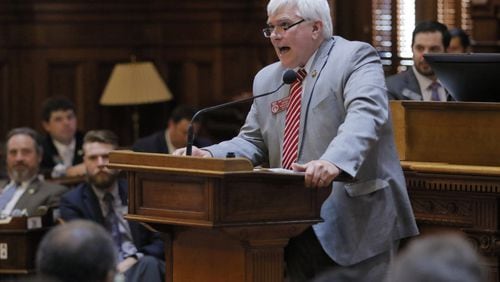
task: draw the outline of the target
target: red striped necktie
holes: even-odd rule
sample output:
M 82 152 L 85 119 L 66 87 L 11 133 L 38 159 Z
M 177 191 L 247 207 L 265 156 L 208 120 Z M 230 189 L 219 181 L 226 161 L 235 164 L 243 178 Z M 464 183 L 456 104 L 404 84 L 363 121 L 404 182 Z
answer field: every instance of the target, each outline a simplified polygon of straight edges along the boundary
M 282 167 L 286 169 L 290 169 L 292 164 L 297 161 L 298 155 L 298 142 L 299 138 L 300 116 L 302 92 L 302 82 L 305 77 L 307 73 L 304 69 L 299 69 L 297 73 L 297 77 L 296 81 L 292 85 L 290 91 L 290 99 L 289 104 L 286 115 L 282 156 Z

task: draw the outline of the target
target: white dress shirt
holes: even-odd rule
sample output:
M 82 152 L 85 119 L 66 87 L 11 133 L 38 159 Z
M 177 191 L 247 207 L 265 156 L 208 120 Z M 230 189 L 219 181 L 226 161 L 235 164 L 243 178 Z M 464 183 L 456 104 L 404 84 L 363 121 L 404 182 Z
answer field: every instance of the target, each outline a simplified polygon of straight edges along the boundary
M 412 66 L 414 72 L 420 87 L 422 93 L 423 101 L 432 101 L 432 91 L 430 87 L 431 85 L 434 81 L 431 79 L 421 74 L 416 70 L 415 66 Z M 440 101 L 447 101 L 447 95 L 446 91 L 439 80 L 436 81 L 441 85 L 438 89 L 438 93 Z

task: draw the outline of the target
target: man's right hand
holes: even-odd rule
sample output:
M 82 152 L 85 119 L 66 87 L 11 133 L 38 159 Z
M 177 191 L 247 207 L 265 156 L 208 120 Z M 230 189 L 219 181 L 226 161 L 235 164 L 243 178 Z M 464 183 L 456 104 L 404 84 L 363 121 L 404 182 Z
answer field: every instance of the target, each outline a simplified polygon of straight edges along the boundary
M 192 156 L 198 157 L 202 157 L 207 158 L 212 157 L 211 153 L 205 150 L 200 149 L 195 146 L 192 146 Z M 186 154 L 186 147 L 175 150 L 173 153 L 173 155 L 180 156 L 185 156 Z

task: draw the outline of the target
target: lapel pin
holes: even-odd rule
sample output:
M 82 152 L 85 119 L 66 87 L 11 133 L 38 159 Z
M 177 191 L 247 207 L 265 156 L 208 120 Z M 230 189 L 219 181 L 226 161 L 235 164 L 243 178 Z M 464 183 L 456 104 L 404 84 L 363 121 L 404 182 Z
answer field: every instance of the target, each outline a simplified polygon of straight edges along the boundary
M 32 188 L 28 190 L 28 192 L 30 195 L 34 194 L 35 190 Z
M 313 70 L 311 74 L 312 77 L 315 78 L 317 74 L 317 71 L 315 70 Z

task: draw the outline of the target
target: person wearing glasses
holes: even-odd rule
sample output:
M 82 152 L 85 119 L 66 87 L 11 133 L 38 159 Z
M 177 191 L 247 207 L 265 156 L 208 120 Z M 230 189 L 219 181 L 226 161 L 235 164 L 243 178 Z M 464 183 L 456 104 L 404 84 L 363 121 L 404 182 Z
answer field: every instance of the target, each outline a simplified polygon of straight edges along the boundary
M 312 189 L 331 189 L 331 194 L 322 205 L 321 216 L 324 221 L 306 229 L 303 233 L 291 239 L 285 249 L 287 281 L 309 281 L 328 271 L 348 269 L 355 274 L 355 281 L 383 281 L 390 262 L 397 249 L 400 239 L 418 234 L 403 175 L 394 142 L 382 66 L 376 50 L 367 43 L 349 41 L 339 36 L 333 36 L 332 22 L 328 0 L 271 0 L 267 6 L 267 27 L 263 28 L 264 37 L 269 38 L 280 61 L 264 67 L 254 78 L 253 94 L 265 93 L 277 88 L 282 82 L 283 73 L 290 69 L 297 71 L 297 79 L 292 85 L 280 88 L 275 94 L 255 99 L 239 134 L 232 139 L 202 149 L 194 147 L 192 152 L 193 156 L 210 157 L 224 157 L 230 151 L 238 157 L 248 158 L 255 165 L 267 163 L 272 168 L 280 168 L 304 173 L 304 185 Z M 353 182 L 334 181 L 340 175 L 351 178 Z M 179 155 L 185 154 L 185 149 L 179 149 L 173 153 Z

